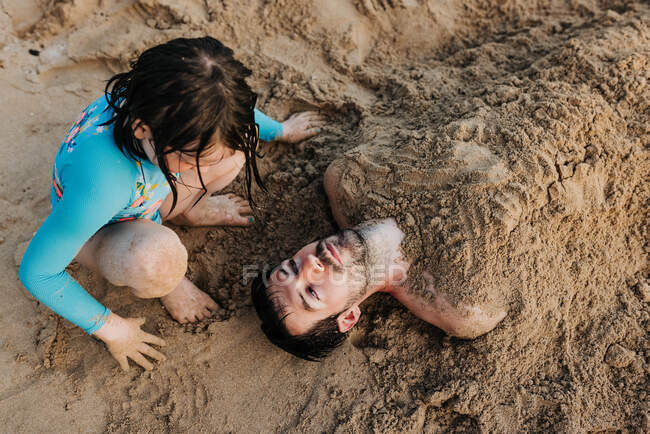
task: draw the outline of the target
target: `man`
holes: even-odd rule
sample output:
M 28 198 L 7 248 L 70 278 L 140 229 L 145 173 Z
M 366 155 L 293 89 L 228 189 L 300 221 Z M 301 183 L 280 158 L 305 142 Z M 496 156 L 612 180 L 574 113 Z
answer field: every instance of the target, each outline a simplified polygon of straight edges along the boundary
M 360 319 L 362 302 L 377 292 L 389 293 L 407 307 L 415 315 L 455 337 L 471 339 L 489 332 L 507 315 L 501 303 L 457 303 L 451 296 L 437 288 L 432 274 L 436 270 L 425 270 L 421 274 L 426 283 L 420 290 L 409 274 L 413 262 L 402 253 L 405 236 L 394 218 L 370 220 L 351 227 L 343 203 L 350 204 L 340 196 L 344 165 L 338 159 L 328 169 L 325 175 L 325 187 L 335 219 L 342 229 L 339 233 L 305 246 L 270 272 L 257 277 L 252 284 L 253 303 L 262 322 L 262 330 L 274 344 L 299 357 L 309 360 L 320 360 L 346 339 L 346 334 Z

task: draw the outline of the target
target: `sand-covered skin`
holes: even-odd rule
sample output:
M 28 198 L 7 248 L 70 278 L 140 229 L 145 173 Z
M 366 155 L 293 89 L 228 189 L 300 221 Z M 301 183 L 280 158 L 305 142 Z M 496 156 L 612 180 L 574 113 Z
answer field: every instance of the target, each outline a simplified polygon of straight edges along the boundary
M 0 421 L 8 432 L 58 431 L 361 432 L 414 431 L 648 431 L 649 301 L 647 257 L 650 10 L 640 1 L 527 2 L 339 0 L 335 1 L 221 2 L 153 0 L 102 2 L 0 1 L 0 87 L 3 97 L 0 154 L 0 281 L 6 297 L 0 308 Z M 25 244 L 49 212 L 49 175 L 57 145 L 82 108 L 100 93 L 106 78 L 145 48 L 178 36 L 200 36 L 206 33 L 223 40 L 254 71 L 253 86 L 260 93 L 258 107 L 280 120 L 298 109 L 321 109 L 331 123 L 320 136 L 297 146 L 269 145 L 261 168 L 270 193 L 255 195 L 262 208 L 255 227 L 232 229 L 175 229 L 190 251 L 189 276 L 222 306 L 214 320 L 184 327 L 172 321 L 157 301 L 138 300 L 72 264 L 72 273 L 101 301 L 122 316 L 146 316 L 146 330 L 165 337 L 167 361 L 148 374 L 135 367 L 123 374 L 102 344 L 32 300 L 18 282 L 16 263 Z M 241 280 L 245 265 L 273 264 L 313 239 L 335 231 L 322 186 L 323 172 L 335 159 L 350 166 L 342 182 L 353 219 L 394 214 L 410 238 L 405 250 L 433 273 L 437 283 L 461 300 L 506 302 L 510 315 L 495 331 L 474 341 L 447 340 L 439 330 L 418 320 L 387 296 L 377 296 L 363 306 L 363 318 L 345 346 L 320 365 L 297 360 L 267 344 L 250 309 L 249 288 Z

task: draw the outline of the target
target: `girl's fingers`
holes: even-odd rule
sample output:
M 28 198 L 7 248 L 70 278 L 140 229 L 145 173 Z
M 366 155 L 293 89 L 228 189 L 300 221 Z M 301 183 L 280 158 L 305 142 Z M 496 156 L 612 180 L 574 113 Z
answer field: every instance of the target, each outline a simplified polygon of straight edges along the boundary
M 137 348 L 139 352 L 151 358 L 159 361 L 163 361 L 166 360 L 166 356 L 160 352 L 155 349 L 144 343 L 141 343 Z
M 305 138 L 307 138 L 312 137 L 316 135 L 321 131 L 320 128 L 312 128 L 305 130 Z
M 144 342 L 153 344 L 159 346 L 166 346 L 166 342 L 161 338 L 151 334 L 144 332 L 142 332 L 141 340 Z
M 304 133 L 308 132 L 306 131 L 315 130 L 319 131 L 322 129 L 322 125 L 316 124 L 309 124 L 304 127 L 301 132 Z
M 298 113 L 290 117 L 290 120 L 303 122 L 308 121 L 324 121 L 324 118 L 320 113 L 312 111 L 307 111 L 309 112 L 304 112 Z
M 319 116 L 315 116 L 317 117 L 311 117 L 307 120 L 310 122 L 322 124 L 326 123 L 326 121 L 323 117 Z
M 207 303 L 207 308 L 211 313 L 212 316 L 212 312 L 216 311 L 219 307 L 216 302 L 215 302 L 210 298 Z
M 204 317 L 207 318 L 211 317 L 213 313 L 207 308 L 204 308 L 202 314 L 203 312 Z
M 309 121 L 311 122 L 307 122 L 303 125 L 302 126 L 302 130 L 317 129 L 319 129 L 325 126 L 325 122 L 315 121 Z
M 154 367 L 152 363 L 147 360 L 143 355 L 138 352 L 136 352 L 128 356 L 131 358 L 131 359 L 146 370 L 150 370 Z
M 252 214 L 252 208 L 247 204 L 240 206 L 238 209 L 239 214 L 242 215 L 248 215 Z
M 317 115 L 312 115 L 305 117 L 305 121 L 306 120 L 314 122 L 325 122 L 325 118 L 323 116 L 316 114 Z
M 311 114 L 305 117 L 307 120 L 316 121 L 325 121 L 325 119 L 322 115 L 318 114 Z
M 244 216 L 237 216 L 236 218 L 232 220 L 231 224 L 233 225 L 244 226 L 249 226 L 253 223 L 252 218 Z
M 248 202 L 244 198 L 238 195 L 231 193 L 225 196 L 230 200 L 236 203 L 242 202 Z
M 116 358 L 122 370 L 126 371 L 130 368 L 129 367 L 128 361 L 126 355 L 122 355 L 118 357 L 116 357 Z

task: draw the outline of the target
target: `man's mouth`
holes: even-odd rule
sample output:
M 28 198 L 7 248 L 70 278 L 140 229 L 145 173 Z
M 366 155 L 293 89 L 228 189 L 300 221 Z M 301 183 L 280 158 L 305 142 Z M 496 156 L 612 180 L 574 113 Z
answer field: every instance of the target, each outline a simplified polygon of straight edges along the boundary
M 324 240 L 324 244 L 326 248 L 334 259 L 340 264 L 338 265 L 343 265 L 340 257 L 335 247 L 330 243 Z

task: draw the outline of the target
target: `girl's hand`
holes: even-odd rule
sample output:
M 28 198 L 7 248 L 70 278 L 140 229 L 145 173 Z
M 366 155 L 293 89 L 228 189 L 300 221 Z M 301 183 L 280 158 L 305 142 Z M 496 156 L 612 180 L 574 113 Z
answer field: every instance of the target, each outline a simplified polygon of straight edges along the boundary
M 282 123 L 282 135 L 276 138 L 277 141 L 281 141 L 289 143 L 296 143 L 313 136 L 319 133 L 321 127 L 325 124 L 325 120 L 318 112 L 312 111 L 307 111 L 305 112 L 295 113 Z
M 148 343 L 160 346 L 166 345 L 165 341 L 158 337 L 142 331 L 140 327 L 144 324 L 145 318 L 123 318 L 111 312 L 105 323 L 94 335 L 98 338 L 104 341 L 109 351 L 118 362 L 123 370 L 128 370 L 129 366 L 128 357 L 146 370 L 152 369 L 155 366 L 143 356 L 146 355 L 156 360 L 161 361 L 165 360 L 165 356 L 147 344 Z

